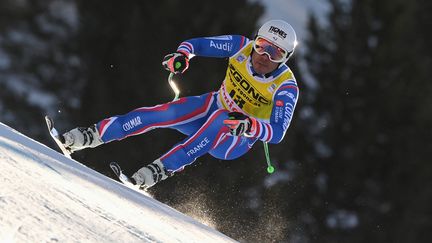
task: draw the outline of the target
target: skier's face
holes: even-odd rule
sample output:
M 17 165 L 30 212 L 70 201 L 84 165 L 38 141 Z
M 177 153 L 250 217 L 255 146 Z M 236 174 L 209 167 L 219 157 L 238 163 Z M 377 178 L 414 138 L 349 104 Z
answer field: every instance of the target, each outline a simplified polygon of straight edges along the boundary
M 251 56 L 252 61 L 252 65 L 254 70 L 259 74 L 263 75 L 269 73 L 273 71 L 278 67 L 279 63 L 276 63 L 270 60 L 267 54 L 259 54 L 254 50 L 252 53 L 252 58 Z

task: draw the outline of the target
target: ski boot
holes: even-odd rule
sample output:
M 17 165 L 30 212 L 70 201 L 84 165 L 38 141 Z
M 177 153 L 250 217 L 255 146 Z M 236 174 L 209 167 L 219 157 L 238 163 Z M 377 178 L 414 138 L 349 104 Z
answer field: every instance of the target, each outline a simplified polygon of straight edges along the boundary
M 157 183 L 167 178 L 172 175 L 165 168 L 162 162 L 159 159 L 143 167 L 133 174 L 131 178 L 132 183 L 133 183 L 140 188 L 139 189 L 145 190 L 151 187 Z
M 103 144 L 103 142 L 100 137 L 100 136 L 95 124 L 87 128 L 85 127 L 79 127 L 74 129 L 59 136 L 59 139 L 62 143 L 66 149 L 72 153 L 78 150 L 81 150 L 87 148 L 93 148 Z

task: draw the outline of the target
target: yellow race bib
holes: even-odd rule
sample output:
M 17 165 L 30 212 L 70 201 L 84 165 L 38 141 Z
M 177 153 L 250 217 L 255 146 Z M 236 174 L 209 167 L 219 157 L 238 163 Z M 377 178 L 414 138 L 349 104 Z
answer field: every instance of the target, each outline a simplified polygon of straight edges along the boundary
M 229 58 L 227 73 L 220 89 L 218 98 L 220 103 L 226 109 L 232 111 L 241 111 L 248 115 L 263 121 L 269 121 L 273 106 L 273 100 L 274 94 L 282 84 L 290 80 L 295 80 L 293 73 L 288 69 L 284 71 L 275 77 L 265 78 L 254 77 L 249 66 L 253 45 L 253 41 L 251 41 L 235 55 Z

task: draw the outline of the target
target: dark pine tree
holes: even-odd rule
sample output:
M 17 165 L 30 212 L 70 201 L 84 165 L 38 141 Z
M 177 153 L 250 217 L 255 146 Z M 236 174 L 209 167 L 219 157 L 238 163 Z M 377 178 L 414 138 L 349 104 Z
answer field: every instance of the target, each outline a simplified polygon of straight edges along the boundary
M 324 183 L 318 183 L 317 189 L 303 200 L 307 208 L 311 208 L 312 220 L 305 224 L 309 235 L 316 242 L 427 242 L 431 235 L 426 229 L 431 226 L 430 218 L 432 191 L 430 191 L 432 166 L 429 162 L 431 154 L 430 134 L 432 130 L 430 93 L 432 85 L 428 79 L 431 74 L 430 63 L 431 59 L 428 33 L 431 5 L 425 1 L 346 1 L 330 0 L 331 10 L 325 25 L 319 25 L 312 17 L 309 27 L 311 37 L 308 42 L 307 60 L 311 73 L 319 84 L 312 107 L 317 118 L 315 124 L 309 127 L 311 134 L 307 137 L 315 137 L 315 150 L 303 155 L 305 161 L 312 156 L 317 173 L 325 178 Z M 320 177 L 306 177 L 310 183 Z

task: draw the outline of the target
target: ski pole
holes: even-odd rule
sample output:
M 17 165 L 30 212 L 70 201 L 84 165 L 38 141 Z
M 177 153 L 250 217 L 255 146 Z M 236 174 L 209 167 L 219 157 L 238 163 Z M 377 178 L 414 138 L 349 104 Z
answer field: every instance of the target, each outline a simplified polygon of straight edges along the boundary
M 271 174 L 273 173 L 275 169 L 274 168 L 271 164 L 269 152 L 268 146 L 267 142 L 263 142 L 265 153 L 267 165 L 267 171 L 270 175 Z
M 173 79 L 174 73 L 171 72 L 169 75 L 168 80 L 169 84 L 175 95 L 174 99 L 172 100 L 175 101 L 179 98 L 179 96 L 180 92 L 176 84 Z

